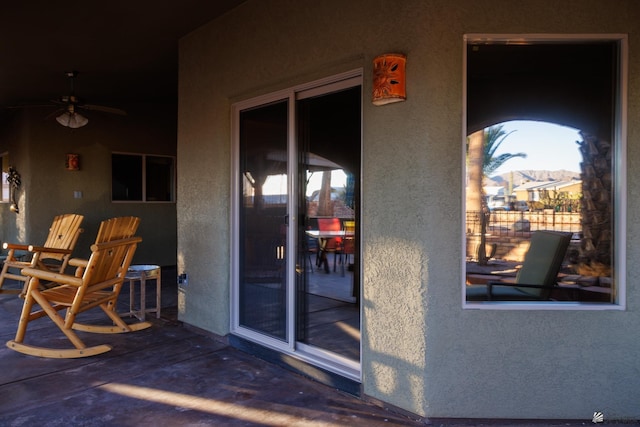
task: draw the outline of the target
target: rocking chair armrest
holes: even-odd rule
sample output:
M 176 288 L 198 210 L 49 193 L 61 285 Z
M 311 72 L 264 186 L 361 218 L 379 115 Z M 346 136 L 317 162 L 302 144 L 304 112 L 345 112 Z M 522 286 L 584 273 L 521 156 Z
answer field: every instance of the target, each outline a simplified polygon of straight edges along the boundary
M 2 245 L 5 250 L 11 250 L 11 249 L 15 250 L 19 250 L 28 251 L 29 249 L 29 245 L 10 243 L 6 242 Z
M 66 284 L 78 287 L 82 285 L 83 281 L 81 277 L 77 277 L 69 275 L 57 273 L 45 270 L 34 268 L 25 268 L 21 270 L 21 274 L 25 276 L 36 277 L 36 278 L 62 284 Z
M 93 251 L 101 249 L 107 249 L 125 244 L 130 244 L 142 242 L 142 238 L 138 236 L 133 237 L 125 238 L 117 240 L 113 240 L 99 243 L 95 243 L 91 246 L 91 250 Z
M 86 259 L 77 258 L 73 258 L 69 260 L 68 265 L 72 267 L 86 267 L 88 264 L 88 260 Z
M 28 245 L 28 250 L 31 252 L 37 252 L 41 253 L 44 252 L 48 253 L 67 254 L 71 254 L 72 250 L 70 249 L 62 249 L 54 248 L 39 246 L 32 245 Z

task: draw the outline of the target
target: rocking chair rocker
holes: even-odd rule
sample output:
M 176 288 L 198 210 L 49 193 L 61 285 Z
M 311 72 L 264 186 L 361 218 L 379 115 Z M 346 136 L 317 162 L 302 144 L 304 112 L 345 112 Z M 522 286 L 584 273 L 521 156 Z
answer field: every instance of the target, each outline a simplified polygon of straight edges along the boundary
M 138 243 L 142 240 L 139 236 L 121 239 L 96 243 L 91 246 L 92 253 L 88 261 L 82 264 L 75 276 L 62 274 L 33 268 L 24 268 L 21 273 L 30 277 L 21 316 L 15 339 L 7 342 L 7 346 L 11 349 L 29 355 L 52 358 L 76 358 L 92 356 L 110 351 L 112 347 L 107 344 L 87 347 L 73 330 L 78 330 L 87 332 L 111 334 L 137 331 L 152 326 L 149 322 L 126 324 L 117 313 L 116 306 L 118 296 Z M 69 349 L 59 349 L 29 345 L 24 342 L 28 324 L 32 321 L 45 316 L 49 317 L 71 342 L 75 348 Z M 76 315 L 99 306 L 115 325 L 89 325 L 76 322 Z M 44 290 L 39 287 L 40 280 L 55 282 L 58 286 Z M 41 310 L 31 311 L 35 302 L 40 306 Z M 67 308 L 65 317 L 61 316 L 59 312 Z

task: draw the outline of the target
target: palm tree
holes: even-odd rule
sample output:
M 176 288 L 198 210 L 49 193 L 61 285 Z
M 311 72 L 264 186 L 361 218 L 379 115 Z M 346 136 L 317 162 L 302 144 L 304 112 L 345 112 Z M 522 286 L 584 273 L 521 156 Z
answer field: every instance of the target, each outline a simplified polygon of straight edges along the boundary
M 512 132 L 506 133 L 501 125 L 495 125 L 470 135 L 467 142 L 467 156 L 469 175 L 469 188 L 467 192 L 467 211 L 478 212 L 480 225 L 480 244 L 478 252 L 478 265 L 486 265 L 489 257 L 486 256 L 486 228 L 489 221 L 490 213 L 486 203 L 486 199 L 483 187 L 483 180 L 492 174 L 507 161 L 516 157 L 526 158 L 526 153 L 504 153 L 496 156 L 496 152 L 501 145 Z

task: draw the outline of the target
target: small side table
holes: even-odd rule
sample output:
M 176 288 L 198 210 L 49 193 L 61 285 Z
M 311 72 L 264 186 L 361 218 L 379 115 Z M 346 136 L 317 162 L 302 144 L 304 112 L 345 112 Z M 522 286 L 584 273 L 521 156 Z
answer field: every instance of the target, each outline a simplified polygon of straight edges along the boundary
M 157 265 L 131 265 L 128 270 L 124 280 L 129 280 L 130 296 L 130 310 L 128 314 L 134 316 L 143 322 L 147 313 L 156 312 L 156 318 L 160 318 L 161 310 L 161 267 Z M 156 280 L 156 305 L 155 309 L 145 309 L 146 299 L 146 280 Z M 135 311 L 134 284 L 136 281 L 140 281 L 140 309 Z

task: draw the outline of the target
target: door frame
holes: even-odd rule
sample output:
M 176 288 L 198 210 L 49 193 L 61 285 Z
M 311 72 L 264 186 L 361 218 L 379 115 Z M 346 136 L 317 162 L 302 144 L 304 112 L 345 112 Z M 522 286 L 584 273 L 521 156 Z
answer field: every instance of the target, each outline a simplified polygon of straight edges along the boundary
M 231 155 L 230 248 L 230 333 L 266 347 L 302 360 L 308 363 L 328 370 L 342 376 L 359 381 L 361 377 L 361 364 L 322 350 L 299 343 L 295 340 L 296 314 L 295 270 L 297 250 L 286 250 L 286 267 L 287 304 L 286 311 L 287 333 L 284 341 L 264 335 L 240 325 L 239 300 L 239 287 L 240 231 L 238 221 L 241 189 L 237 178 L 239 173 L 240 146 L 239 142 L 240 130 L 240 113 L 245 110 L 280 101 L 288 101 L 288 134 L 287 138 L 288 152 L 287 182 L 288 194 L 287 212 L 289 223 L 286 244 L 288 248 L 296 248 L 298 223 L 297 214 L 298 210 L 296 192 L 298 169 L 296 151 L 296 100 L 331 93 L 347 87 L 362 86 L 363 69 L 360 68 L 234 103 L 231 107 L 231 143 L 232 151 Z M 360 318 L 362 319 L 362 305 L 360 305 Z M 362 150 L 362 135 L 359 149 Z M 362 125 L 362 107 L 360 112 Z M 362 295 L 362 285 L 359 290 Z

